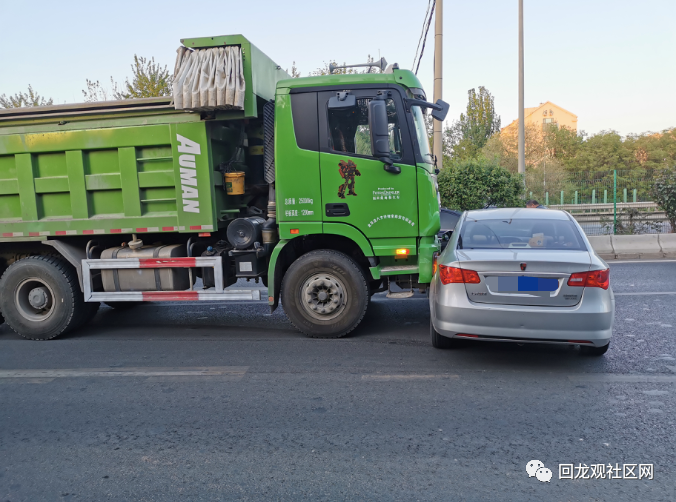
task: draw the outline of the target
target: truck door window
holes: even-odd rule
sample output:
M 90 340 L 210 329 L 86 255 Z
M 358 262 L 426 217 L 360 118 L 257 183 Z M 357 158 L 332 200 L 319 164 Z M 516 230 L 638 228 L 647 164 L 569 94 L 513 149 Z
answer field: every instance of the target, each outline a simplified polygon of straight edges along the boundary
M 330 147 L 335 151 L 350 153 L 363 156 L 372 156 L 370 133 L 368 122 L 368 104 L 370 98 L 357 99 L 356 106 L 344 109 L 329 109 L 328 114 Z M 387 99 L 387 108 L 390 142 L 391 155 L 393 159 L 402 159 L 402 146 L 401 133 L 395 100 Z
M 414 106 L 410 108 L 414 120 L 416 136 L 423 161 L 430 164 L 434 164 L 434 158 L 431 152 L 427 130 L 425 114 L 419 106 Z

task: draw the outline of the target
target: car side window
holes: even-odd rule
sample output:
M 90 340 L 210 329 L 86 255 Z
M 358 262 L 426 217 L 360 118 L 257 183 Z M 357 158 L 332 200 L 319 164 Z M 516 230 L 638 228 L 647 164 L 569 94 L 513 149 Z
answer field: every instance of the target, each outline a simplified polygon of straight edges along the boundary
M 364 156 L 374 156 L 371 147 L 370 132 L 368 121 L 368 104 L 371 98 L 361 98 L 356 100 L 356 105 L 348 108 L 334 109 L 328 109 L 329 145 L 332 150 Z M 402 159 L 402 144 L 400 124 L 396 104 L 393 99 L 387 99 L 387 109 L 391 155 L 393 159 Z

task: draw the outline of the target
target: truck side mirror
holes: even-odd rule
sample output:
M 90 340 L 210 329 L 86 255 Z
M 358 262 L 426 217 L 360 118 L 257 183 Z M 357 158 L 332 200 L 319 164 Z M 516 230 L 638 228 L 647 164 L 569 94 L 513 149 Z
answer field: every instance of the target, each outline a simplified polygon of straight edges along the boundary
M 371 138 L 371 145 L 373 156 L 384 162 L 384 169 L 388 172 L 395 174 L 401 173 L 401 168 L 393 165 L 390 153 L 389 134 L 389 130 L 387 117 L 386 102 L 384 97 L 378 96 L 370 101 L 368 105 L 368 120 Z
M 450 105 L 439 98 L 436 102 L 437 107 L 433 108 L 431 114 L 433 118 L 439 121 L 443 121 L 446 117 L 449 110 Z

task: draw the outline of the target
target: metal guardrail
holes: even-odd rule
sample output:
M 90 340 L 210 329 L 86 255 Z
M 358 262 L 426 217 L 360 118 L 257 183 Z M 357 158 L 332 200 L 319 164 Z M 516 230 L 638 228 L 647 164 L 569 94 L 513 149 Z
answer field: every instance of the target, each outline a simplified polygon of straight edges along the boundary
M 661 210 L 655 202 L 636 202 L 634 203 L 617 203 L 615 212 L 614 204 L 577 204 L 549 205 L 553 209 L 560 209 L 569 212 L 578 222 L 588 236 L 616 234 L 644 234 L 667 233 L 672 231 L 665 212 Z

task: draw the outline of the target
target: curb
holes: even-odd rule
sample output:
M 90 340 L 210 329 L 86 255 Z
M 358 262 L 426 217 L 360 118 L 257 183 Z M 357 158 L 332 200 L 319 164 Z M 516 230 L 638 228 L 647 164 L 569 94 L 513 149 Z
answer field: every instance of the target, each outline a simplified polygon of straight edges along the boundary
M 676 234 L 654 234 L 609 236 L 588 236 L 587 238 L 598 255 L 605 260 L 626 259 L 653 259 L 676 258 Z

